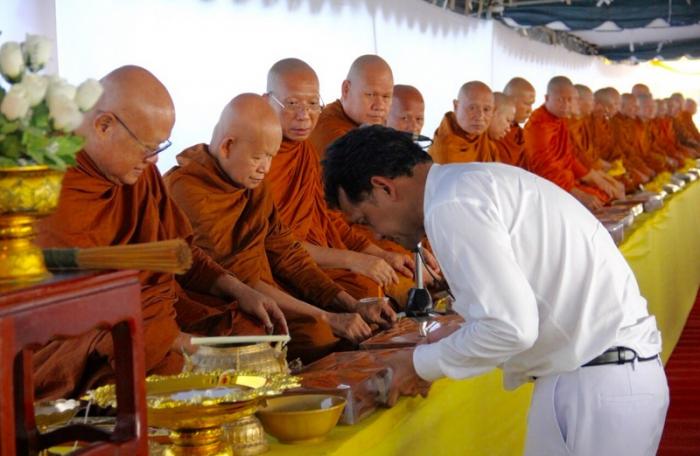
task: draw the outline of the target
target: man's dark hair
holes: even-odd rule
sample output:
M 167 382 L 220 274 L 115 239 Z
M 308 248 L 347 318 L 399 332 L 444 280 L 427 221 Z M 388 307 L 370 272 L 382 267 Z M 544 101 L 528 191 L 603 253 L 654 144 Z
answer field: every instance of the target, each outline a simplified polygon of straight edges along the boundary
M 330 207 L 339 208 L 339 188 L 343 189 L 351 203 L 356 204 L 362 201 L 372 189 L 370 179 L 374 176 L 393 178 L 401 176 L 412 176 L 415 165 L 432 161 L 431 157 L 418 145 L 412 140 L 412 134 L 377 125 L 354 129 L 336 140 L 327 148 L 323 165 L 325 197 Z

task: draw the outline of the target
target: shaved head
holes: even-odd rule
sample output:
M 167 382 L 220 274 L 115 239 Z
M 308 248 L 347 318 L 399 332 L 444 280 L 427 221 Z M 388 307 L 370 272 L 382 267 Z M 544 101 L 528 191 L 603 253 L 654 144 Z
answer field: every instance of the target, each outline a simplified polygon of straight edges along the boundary
M 494 105 L 494 96 L 489 86 L 480 81 L 471 81 L 462 85 L 458 93 L 457 99 L 453 101 L 455 117 L 458 125 L 466 132 L 470 134 L 479 135 L 487 131 L 493 115 Z
M 632 92 L 630 93 L 636 97 L 645 94 L 650 96 L 651 94 L 649 87 L 647 85 L 640 83 L 636 83 L 632 88 Z
M 685 99 L 681 93 L 675 92 L 677 93 L 673 93 L 669 99 L 668 108 L 668 114 L 674 117 L 682 110 Z
M 532 106 L 535 101 L 536 92 L 534 87 L 526 79 L 519 77 L 513 77 L 506 85 L 504 89 L 504 94 L 510 97 L 514 102 L 516 111 L 514 121 L 520 124 L 524 123 L 529 116 L 532 110 Z
M 590 88 L 584 85 L 580 84 L 576 84 L 575 87 L 578 93 L 578 108 L 580 117 L 585 117 L 591 114 L 593 110 L 594 106 L 594 98 L 593 93 Z
M 494 92 L 494 99 L 495 105 L 494 112 L 489 127 L 488 131 L 490 139 L 500 140 L 506 135 L 515 119 L 516 108 L 514 99 L 500 92 Z
M 153 155 L 170 136 L 175 120 L 175 113 L 173 101 L 164 85 L 151 73 L 145 69 L 137 66 L 123 66 L 111 72 L 100 81 L 105 91 L 95 105 L 85 116 L 82 124 L 76 132 L 85 138 L 86 143 L 84 149 L 107 179 L 118 185 L 131 185 L 135 184 L 145 168 L 157 161 L 157 156 Z
M 633 118 L 637 116 L 638 106 L 636 97 L 629 93 L 626 93 L 621 96 L 621 106 L 620 111 L 624 116 Z
M 607 86 L 606 88 L 600 89 L 594 93 L 594 111 L 608 118 L 610 118 L 616 114 L 619 110 L 620 98 L 619 94 L 616 89 Z
M 653 98 L 650 94 L 642 93 L 636 97 L 639 109 L 636 116 L 645 121 L 655 118 L 657 106 Z
M 356 124 L 386 124 L 387 117 L 391 106 L 393 90 L 393 73 L 387 62 L 377 55 L 364 55 L 357 58 L 352 64 L 348 72 L 347 78 L 342 83 L 340 100 L 344 111 Z
M 217 160 L 222 168 L 234 183 L 245 188 L 255 188 L 261 183 L 265 175 L 269 170 L 272 158 L 276 155 L 282 140 L 282 130 L 276 113 L 265 98 L 256 94 L 247 93 L 236 96 L 225 106 L 213 131 L 210 146 L 210 152 Z
M 304 141 L 309 137 L 318 120 L 322 105 L 320 95 L 319 80 L 314 70 L 304 61 L 294 58 L 287 58 L 277 62 L 269 69 L 267 77 L 267 92 L 266 97 L 270 105 L 277 113 L 282 129 L 284 138 L 293 141 Z
M 692 116 L 696 114 L 697 110 L 697 104 L 694 99 L 689 98 L 687 100 L 686 98 L 684 105 L 683 110 L 690 113 L 691 115 Z
M 393 95 L 391 107 L 387 122 L 387 126 L 395 129 L 401 131 L 409 132 L 415 134 L 420 134 L 424 123 L 424 115 L 425 105 L 423 97 L 418 89 L 409 85 L 395 85 L 393 91 Z
M 549 80 L 547 87 L 547 93 L 545 97 L 545 106 L 548 112 L 557 117 L 562 118 L 567 118 L 572 116 L 573 103 L 575 103 L 575 98 L 579 95 L 570 79 L 563 76 L 557 76 Z

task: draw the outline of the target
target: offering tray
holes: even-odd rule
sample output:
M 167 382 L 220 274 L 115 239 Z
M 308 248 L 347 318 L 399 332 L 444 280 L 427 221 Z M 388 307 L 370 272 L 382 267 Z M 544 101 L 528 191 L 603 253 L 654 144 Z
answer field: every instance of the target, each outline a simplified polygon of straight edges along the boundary
M 151 376 L 146 379 L 146 399 L 149 426 L 169 429 L 173 445 L 164 452 L 165 455 L 232 455 L 230 447 L 221 442 L 223 424 L 252 414 L 265 404 L 265 397 L 281 394 L 284 390 L 298 386 L 298 378 L 284 374 L 263 374 L 255 372 L 245 372 L 220 371 L 203 373 L 186 373 L 170 376 Z M 102 407 L 116 406 L 115 385 L 107 385 L 87 393 L 87 398 Z
M 634 217 L 641 215 L 644 211 L 643 203 L 635 200 L 631 198 L 627 198 L 623 200 L 616 200 L 611 203 L 612 205 L 609 209 L 620 208 L 626 208 L 632 213 Z
M 643 191 L 633 195 L 627 196 L 625 200 L 621 200 L 633 203 L 638 203 L 643 205 L 644 212 L 652 212 L 660 209 L 663 205 L 663 201 L 666 196 L 666 192 L 655 192 Z M 612 203 L 614 205 L 618 204 L 619 200 Z
M 439 329 L 452 326 L 457 327 L 461 326 L 464 322 L 463 318 L 455 313 L 450 315 L 437 315 L 429 317 L 426 321 L 418 321 L 408 318 L 403 318 L 390 328 L 375 335 L 369 338 L 360 344 L 360 348 L 365 349 L 376 349 L 393 348 L 412 347 L 419 344 L 426 343 L 428 334 Z

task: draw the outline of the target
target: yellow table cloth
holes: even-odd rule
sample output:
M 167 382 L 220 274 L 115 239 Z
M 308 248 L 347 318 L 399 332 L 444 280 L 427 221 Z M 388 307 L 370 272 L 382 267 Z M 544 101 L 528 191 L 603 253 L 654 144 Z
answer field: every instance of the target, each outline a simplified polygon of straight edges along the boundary
M 532 391 L 532 384 L 525 385 L 512 392 L 503 391 L 500 370 L 471 379 L 458 381 L 446 379 L 435 382 L 428 398 L 402 398 L 394 408 L 377 412 L 357 425 L 336 427 L 323 442 L 311 445 L 285 445 L 272 441 L 271 454 L 308 456 L 315 455 L 432 455 L 521 455 L 524 445 L 527 411 Z M 680 335 L 700 284 L 700 183 L 696 182 L 680 193 L 670 196 L 659 211 L 641 217 L 620 248 L 635 273 L 642 292 L 648 301 L 650 312 L 655 314 L 664 339 L 663 359 L 667 360 Z

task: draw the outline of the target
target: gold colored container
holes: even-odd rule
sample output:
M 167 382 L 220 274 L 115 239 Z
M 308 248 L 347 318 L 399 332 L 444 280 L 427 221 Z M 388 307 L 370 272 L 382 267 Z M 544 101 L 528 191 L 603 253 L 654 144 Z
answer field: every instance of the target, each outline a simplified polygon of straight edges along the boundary
M 36 235 L 34 224 L 40 218 L 48 215 L 55 210 L 58 204 L 64 172 L 54 170 L 42 165 L 0 168 L 0 288 L 39 281 L 50 275 L 45 266 L 42 250 L 32 242 Z
M 266 407 L 258 411 L 258 415 L 266 431 L 275 437 L 282 443 L 309 443 L 321 441 L 329 431 L 335 427 L 345 406 L 346 402 L 344 398 L 338 396 L 323 394 L 295 394 L 268 399 Z
M 240 418 L 232 422 L 223 425 L 223 428 L 226 440 L 236 456 L 255 456 L 267 452 L 269 447 L 265 433 L 261 423 L 251 409 L 251 414 Z
M 218 370 L 248 371 L 266 374 L 285 374 L 289 372 L 286 359 L 286 350 L 282 349 L 279 345 L 275 348 L 268 343 L 256 343 L 258 344 L 240 345 L 200 345 L 195 353 L 189 359 L 184 371 L 203 372 Z

